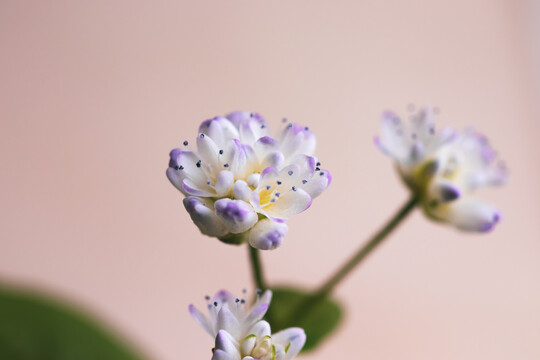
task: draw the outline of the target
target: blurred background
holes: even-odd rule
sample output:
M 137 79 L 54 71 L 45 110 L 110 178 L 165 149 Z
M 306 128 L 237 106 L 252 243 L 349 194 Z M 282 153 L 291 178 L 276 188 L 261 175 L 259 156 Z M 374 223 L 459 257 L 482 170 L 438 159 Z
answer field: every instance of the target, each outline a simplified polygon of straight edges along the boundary
M 57 294 L 95 313 L 153 360 L 208 359 L 214 341 L 189 317 L 187 305 L 205 306 L 204 296 L 224 287 L 234 292 L 253 287 L 245 247 L 228 246 L 200 234 L 183 208 L 181 194 L 170 185 L 165 175 L 169 151 L 185 140 L 194 140 L 201 120 L 241 109 L 262 113 L 276 132 L 282 128 L 281 117 L 306 125 L 318 135 L 317 155 L 334 177 L 331 187 L 305 212 L 292 218 L 284 246 L 262 256 L 271 284 L 318 285 L 409 197 L 389 161 L 372 145 L 381 112 L 389 108 L 405 115 L 407 104 L 439 106 L 438 124 L 462 128 L 472 126 L 486 134 L 512 172 L 508 186 L 480 192 L 503 210 L 503 221 L 490 235 L 467 234 L 429 221 L 417 210 L 368 261 L 341 285 L 335 295 L 347 308 L 346 319 L 337 332 L 305 360 L 348 358 L 377 360 L 404 359 L 419 360 L 540 359 L 540 141 L 540 2 L 534 0 L 374 1 L 235 0 L 217 1 L 4 1 L 0 1 L 0 280 Z

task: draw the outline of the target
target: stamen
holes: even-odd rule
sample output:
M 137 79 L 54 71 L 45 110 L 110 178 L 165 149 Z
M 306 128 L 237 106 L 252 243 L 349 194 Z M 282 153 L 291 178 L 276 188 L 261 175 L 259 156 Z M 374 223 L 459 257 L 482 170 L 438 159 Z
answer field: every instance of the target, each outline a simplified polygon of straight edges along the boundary
M 177 168 L 179 168 L 179 170 L 183 170 L 185 168 L 181 165 Z
M 216 308 L 218 306 L 218 302 L 215 302 L 213 303 Z
M 264 129 L 266 127 L 263 123 L 261 126 L 261 129 Z
M 291 123 L 289 123 L 287 127 L 288 128 L 292 128 L 293 124 Z
M 205 298 L 205 300 L 209 301 L 210 300 L 210 296 L 206 295 Z
M 293 171 L 291 170 L 289 171 L 288 172 L 288 173 L 290 176 L 293 175 Z
M 245 304 L 245 299 L 241 299 L 240 303 L 241 301 L 241 304 Z
M 276 197 L 279 197 L 280 195 L 279 191 L 278 193 L 277 191 L 275 194 Z
M 209 311 L 210 310 L 212 309 L 212 305 L 210 304 L 207 305 Z
M 224 151 L 221 149 L 219 151 L 220 156 L 221 155 L 222 155 Z
M 287 118 L 283 118 L 282 121 L 284 123 L 286 123 L 288 121 Z
M 324 172 L 320 172 L 320 176 L 324 176 L 325 173 Z
M 238 298 L 236 298 L 235 302 L 238 303 L 240 302 L 240 299 Z
M 279 180 L 277 180 L 277 185 L 281 185 L 283 183 Z
M 320 171 L 320 169 L 321 168 L 317 167 L 316 166 L 315 171 Z
M 205 136 L 202 132 L 200 135 L 200 138 L 204 138 Z
M 308 181 L 304 179 L 303 181 L 302 179 L 302 183 L 305 184 L 308 182 Z
M 266 188 L 268 190 L 270 190 L 271 186 L 269 185 L 267 185 Z
M 304 129 L 306 130 L 304 131 L 308 131 L 309 129 L 310 128 L 306 126 Z
M 254 113 L 250 113 L 250 117 L 254 117 Z
M 318 162 L 317 161 L 316 166 L 320 166 L 321 164 L 322 163 Z
M 184 146 L 188 146 L 188 142 L 186 139 L 183 143 Z
M 296 186 L 292 186 L 292 190 L 295 191 L 297 190 Z
M 180 168 L 177 166 L 175 166 L 174 169 L 177 170 Z
M 276 199 L 274 198 L 273 197 L 270 201 L 273 203 L 275 203 Z
M 262 294 L 262 290 L 261 289 L 257 289 L 256 292 L 257 295 L 261 295 Z
M 211 181 L 207 181 L 207 185 L 211 185 Z
M 201 166 L 202 161 L 200 159 L 196 164 L 196 165 L 199 169 Z
M 228 168 L 229 166 L 229 164 L 227 163 L 223 165 L 225 166 L 223 167 Z

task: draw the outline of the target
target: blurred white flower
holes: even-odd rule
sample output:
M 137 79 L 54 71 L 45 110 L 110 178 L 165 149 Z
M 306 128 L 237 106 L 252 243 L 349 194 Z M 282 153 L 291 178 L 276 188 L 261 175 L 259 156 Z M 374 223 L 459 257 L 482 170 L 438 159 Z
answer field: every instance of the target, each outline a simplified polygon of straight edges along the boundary
M 278 332 L 272 335 L 269 323 L 262 319 L 252 327 L 248 336 L 238 341 L 225 330 L 220 330 L 216 338 L 214 352 L 211 360 L 288 360 L 292 359 L 299 353 L 306 341 L 306 336 L 304 330 L 300 328 L 289 328 Z
M 189 311 L 194 318 L 215 340 L 215 346 L 212 360 L 248 360 L 252 359 L 265 360 L 288 360 L 294 358 L 302 348 L 306 339 L 304 331 L 299 328 L 289 328 L 272 335 L 269 323 L 262 319 L 268 308 L 273 294 L 269 289 L 263 293 L 257 291 L 257 299 L 252 306 L 247 305 L 245 300 L 236 297 L 227 291 L 221 290 L 212 298 L 206 296 L 209 317 L 205 316 L 192 305 L 189 306 Z
M 381 124 L 381 135 L 374 140 L 381 151 L 395 160 L 399 172 L 405 182 L 418 198 L 426 214 L 433 219 L 450 223 L 463 231 L 490 231 L 501 218 L 500 212 L 491 205 L 472 197 L 472 192 L 479 187 L 503 184 L 507 178 L 506 166 L 500 161 L 484 136 L 472 130 L 457 132 L 447 128 L 435 131 L 433 109 L 426 108 L 411 117 L 409 122 L 402 121 L 399 117 L 390 112 L 383 113 Z
M 178 148 L 171 151 L 167 178 L 185 195 L 184 204 L 192 219 L 203 234 L 218 238 L 225 242 L 237 244 L 248 241 L 252 246 L 262 250 L 274 249 L 282 243 L 287 230 L 286 220 L 290 216 L 301 212 L 310 207 L 312 200 L 326 189 L 332 180 L 329 171 L 320 169 L 320 164 L 313 155 L 316 144 L 315 135 L 306 127 L 289 123 L 277 138 L 270 137 L 266 123 L 259 114 L 245 112 L 236 112 L 223 117 L 218 117 L 202 122 L 197 139 L 197 152 Z M 186 140 L 183 146 L 189 146 Z

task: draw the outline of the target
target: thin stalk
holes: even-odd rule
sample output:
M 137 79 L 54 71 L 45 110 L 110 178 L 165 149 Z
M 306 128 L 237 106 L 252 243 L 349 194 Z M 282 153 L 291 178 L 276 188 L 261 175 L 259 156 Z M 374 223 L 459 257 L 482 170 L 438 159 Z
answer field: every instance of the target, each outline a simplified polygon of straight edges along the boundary
M 253 278 L 256 288 L 263 290 L 267 289 L 266 283 L 264 280 L 262 265 L 261 264 L 259 250 L 253 247 L 248 244 L 249 253 L 251 265 L 252 270 Z
M 344 264 L 323 284 L 319 288 L 315 293 L 314 297 L 319 298 L 323 298 L 329 294 L 341 281 L 367 257 L 407 216 L 415 207 L 417 203 L 417 197 L 412 196 L 399 210 L 369 241 L 359 248 L 359 250 Z

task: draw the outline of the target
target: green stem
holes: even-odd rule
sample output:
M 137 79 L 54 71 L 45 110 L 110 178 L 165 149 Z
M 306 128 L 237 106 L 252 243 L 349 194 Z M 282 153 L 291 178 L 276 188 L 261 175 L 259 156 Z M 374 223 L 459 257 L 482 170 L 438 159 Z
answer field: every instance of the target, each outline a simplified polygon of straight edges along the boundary
M 317 298 L 324 298 L 357 266 L 397 227 L 400 222 L 406 218 L 408 214 L 412 211 L 417 203 L 417 197 L 412 196 L 390 220 L 364 245 L 344 264 L 315 292 L 314 297 Z
M 257 288 L 261 290 L 266 290 L 267 288 L 266 284 L 264 280 L 263 272 L 261 263 L 260 258 L 259 250 L 253 247 L 248 244 L 250 259 L 254 282 Z

